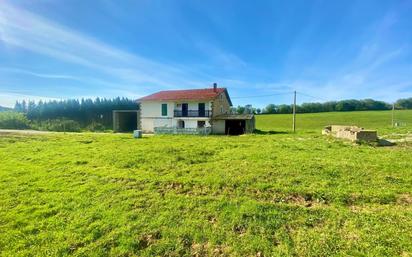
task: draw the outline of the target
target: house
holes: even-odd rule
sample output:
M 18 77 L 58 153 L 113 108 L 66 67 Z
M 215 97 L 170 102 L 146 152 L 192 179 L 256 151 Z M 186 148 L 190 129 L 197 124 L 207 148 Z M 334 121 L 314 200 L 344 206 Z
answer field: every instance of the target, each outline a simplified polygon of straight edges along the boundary
M 210 88 L 202 89 L 174 90 L 162 91 L 143 97 L 138 100 L 140 108 L 138 116 L 137 127 L 145 133 L 154 133 L 157 128 L 164 128 L 175 129 L 175 131 L 195 131 L 207 128 L 214 134 L 240 134 L 253 132 L 255 125 L 254 117 L 252 114 L 240 115 L 232 115 L 230 111 L 232 104 L 230 97 L 226 88 L 219 88 L 216 83 Z

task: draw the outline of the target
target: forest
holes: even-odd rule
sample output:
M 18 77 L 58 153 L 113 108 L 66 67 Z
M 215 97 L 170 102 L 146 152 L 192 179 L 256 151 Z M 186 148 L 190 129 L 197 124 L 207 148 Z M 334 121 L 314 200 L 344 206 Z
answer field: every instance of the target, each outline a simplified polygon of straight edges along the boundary
M 112 99 L 100 98 L 90 99 L 90 98 L 78 100 L 76 99 L 45 101 L 33 102 L 35 101 L 17 101 L 13 109 L 16 114 L 9 114 L 9 117 L 12 116 L 21 122 L 7 123 L 10 124 L 6 128 L 14 128 L 13 124 L 20 124 L 20 128 L 30 128 L 43 130 L 64 131 L 79 131 L 83 130 L 94 131 L 102 131 L 112 129 L 112 110 L 136 110 L 138 107 L 137 101 L 126 98 L 117 97 Z M 6 127 L 2 124 L 0 118 L 0 127 Z

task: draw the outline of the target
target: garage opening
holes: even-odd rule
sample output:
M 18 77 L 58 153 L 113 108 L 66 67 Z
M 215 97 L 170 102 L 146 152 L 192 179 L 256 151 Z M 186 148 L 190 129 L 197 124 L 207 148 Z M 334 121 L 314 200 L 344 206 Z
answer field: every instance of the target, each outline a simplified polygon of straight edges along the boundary
M 138 129 L 138 111 L 132 110 L 115 110 L 117 111 L 113 111 L 113 130 L 116 132 L 131 132 L 137 129 Z
M 225 134 L 230 135 L 240 135 L 245 133 L 246 128 L 246 124 L 245 120 L 226 120 L 225 123 Z

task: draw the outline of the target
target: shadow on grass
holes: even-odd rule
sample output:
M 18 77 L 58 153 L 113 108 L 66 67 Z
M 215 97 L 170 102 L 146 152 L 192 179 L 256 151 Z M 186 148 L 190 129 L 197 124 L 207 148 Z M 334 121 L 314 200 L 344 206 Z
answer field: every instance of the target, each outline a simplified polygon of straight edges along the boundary
M 273 130 L 268 131 L 264 131 L 256 129 L 254 132 L 255 134 L 266 135 L 281 134 L 290 134 L 290 132 L 284 131 L 271 131 Z

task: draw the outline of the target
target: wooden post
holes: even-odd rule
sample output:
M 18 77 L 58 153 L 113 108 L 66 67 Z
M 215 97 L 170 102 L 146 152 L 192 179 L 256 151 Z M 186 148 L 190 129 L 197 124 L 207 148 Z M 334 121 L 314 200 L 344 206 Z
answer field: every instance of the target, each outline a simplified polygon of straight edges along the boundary
M 293 131 L 295 134 L 296 128 L 296 91 L 294 91 L 294 95 L 293 108 Z

